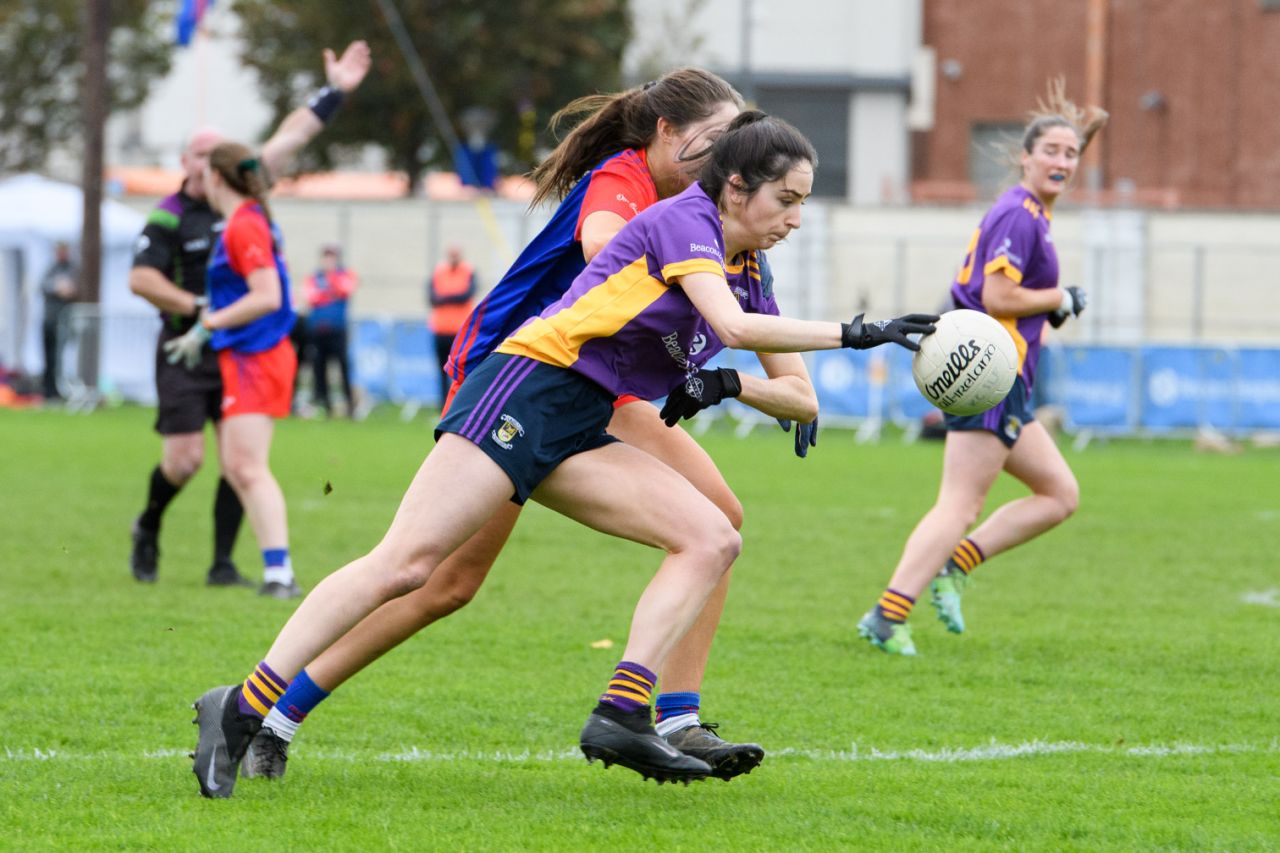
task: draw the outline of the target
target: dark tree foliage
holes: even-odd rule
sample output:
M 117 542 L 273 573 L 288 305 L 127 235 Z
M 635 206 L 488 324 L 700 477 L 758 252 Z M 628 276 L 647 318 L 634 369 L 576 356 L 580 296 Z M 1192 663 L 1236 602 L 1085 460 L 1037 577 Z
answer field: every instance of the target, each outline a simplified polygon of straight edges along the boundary
M 535 148 L 554 143 L 545 129 L 550 115 L 576 96 L 619 89 L 621 57 L 632 32 L 627 0 L 393 0 L 457 133 L 464 136 L 458 117 L 477 106 L 491 111 L 494 122 L 489 139 L 502 151 L 506 173 L 522 172 L 532 168 Z M 235 0 L 246 45 L 244 62 L 259 73 L 261 91 L 279 120 L 323 82 L 321 49 L 328 46 L 339 52 L 350 41 L 363 38 L 370 44 L 375 62 L 371 73 L 318 143 L 309 147 L 299 162 L 304 169 L 331 165 L 344 147 L 373 144 L 384 148 L 394 166 L 408 174 L 413 188 L 426 166 L 451 167 L 450 152 L 431 120 L 430 114 L 376 0 L 320 3 L 303 0 Z
M 81 0 L 0 0 L 0 172 L 41 168 L 52 148 L 73 143 L 80 138 L 80 87 L 83 73 L 80 63 Z M 151 84 L 167 75 L 173 50 L 172 24 L 174 3 L 143 0 L 112 0 L 108 60 L 108 111 L 138 107 L 146 97 Z

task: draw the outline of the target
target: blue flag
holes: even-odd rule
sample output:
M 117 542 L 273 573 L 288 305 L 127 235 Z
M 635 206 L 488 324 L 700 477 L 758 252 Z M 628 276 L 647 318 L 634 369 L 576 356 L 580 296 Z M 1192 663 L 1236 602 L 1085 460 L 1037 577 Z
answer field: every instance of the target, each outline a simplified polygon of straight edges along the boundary
M 176 19 L 176 45 L 185 46 L 189 45 L 205 13 L 213 4 L 215 0 L 182 0 Z

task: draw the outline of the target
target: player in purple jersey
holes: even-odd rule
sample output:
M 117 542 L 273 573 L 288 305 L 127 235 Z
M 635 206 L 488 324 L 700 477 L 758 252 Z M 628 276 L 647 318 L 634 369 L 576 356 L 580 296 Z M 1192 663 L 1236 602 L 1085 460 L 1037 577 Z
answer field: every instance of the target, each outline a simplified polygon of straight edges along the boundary
M 207 203 L 203 174 L 211 151 L 223 138 L 219 131 L 205 127 L 192 134 L 182 152 L 183 183 L 177 192 L 163 199 L 150 215 L 138 240 L 129 282 L 131 291 L 159 309 L 163 322 L 156 349 L 157 414 L 155 428 L 162 438 L 162 457 L 149 476 L 145 506 L 133 524 L 130 565 L 133 576 L 142 583 L 156 582 L 158 575 L 160 527 L 167 507 L 203 464 L 205 451 L 204 426 L 207 420 L 221 436 L 223 387 L 217 359 L 211 347 L 204 346 L 193 365 L 169 363 L 163 348 L 192 328 L 201 309 L 206 306 L 205 273 L 221 218 Z M 260 158 L 268 173 L 281 174 L 298 151 L 322 130 L 345 95 L 360 84 L 371 65 L 368 44 L 356 40 L 337 57 L 330 49 L 323 52 L 327 85 L 306 105 L 293 110 L 263 145 Z M 206 583 L 213 586 L 251 585 L 230 559 L 244 510 L 226 477 L 220 478 L 214 508 L 215 548 Z
M 801 204 L 811 194 L 816 156 L 808 140 L 784 122 L 753 112 L 740 115 L 715 144 L 695 187 L 638 215 L 593 259 L 566 296 L 512 336 L 469 374 L 437 430 L 438 440 L 406 493 L 389 531 L 371 552 L 328 577 L 305 599 L 243 687 L 216 687 L 201 697 L 199 754 L 211 759 L 196 768 L 205 795 L 215 796 L 235 781 L 235 762 L 262 721 L 246 708 L 264 692 L 278 691 L 311 660 L 383 603 L 422 586 L 447 557 L 507 503 L 531 498 L 594 529 L 660 549 L 666 556 L 635 608 L 626 651 L 579 737 L 584 754 L 669 782 L 706 778 L 712 767 L 668 745 L 651 726 L 649 701 L 662 663 L 697 617 L 739 552 L 742 540 L 724 513 L 673 469 L 606 433 L 618 393 L 633 390 L 651 396 L 681 388 L 694 408 L 733 394 L 769 415 L 808 422 L 817 412 L 813 389 L 790 383 L 768 389 L 708 382 L 702 352 L 724 346 L 775 354 L 896 343 L 915 348 L 907 334 L 932 332 L 932 315 L 915 315 L 879 323 L 802 321 L 767 314 L 768 299 L 751 276 L 735 278 L 746 293 L 730 290 L 728 277 L 755 251 L 773 246 L 800 225 Z M 573 370 L 574 352 L 590 351 L 590 365 Z
M 1034 420 L 1029 403 L 1046 320 L 1055 327 L 1084 310 L 1085 294 L 1079 287 L 1059 287 L 1059 265 L 1049 231 L 1052 208 L 1073 177 L 1086 146 L 1108 116 L 1097 108 L 1086 113 L 1067 100 L 1059 80 L 1025 129 L 1019 153 L 1021 181 L 1002 194 L 975 231 L 951 291 L 955 306 L 986 312 L 1004 324 L 1016 344 L 1020 366 L 1019 375 L 1007 397 L 990 411 L 972 416 L 945 415 L 947 432 L 942 480 L 938 499 L 909 536 L 893 576 L 877 604 L 859 621 L 858 634 L 888 653 L 915 655 L 907 619 L 920 593 L 929 584 L 932 604 L 949 631 L 960 634 L 966 628 L 959 602 L 970 572 L 982 561 L 1031 539 L 1063 522 L 1077 509 L 1079 489 L 1075 477 L 1047 430 Z M 977 529 L 964 536 L 978 518 L 990 489 L 1002 469 L 1029 487 L 1031 494 L 998 507 Z
M 556 115 L 583 118 L 534 172 L 540 198 L 563 197 L 551 219 L 472 314 L 454 348 L 449 369 L 459 382 L 523 322 L 563 296 L 589 261 L 639 212 L 691 185 L 714 140 L 741 109 L 740 96 L 720 77 L 699 68 L 682 68 L 627 92 L 589 96 L 572 102 Z M 241 775 L 278 778 L 285 772 L 288 746 L 303 719 L 347 679 L 426 626 L 466 605 L 478 591 L 511 533 L 523 507 L 508 502 L 438 568 L 423 587 L 387 603 L 308 665 L 266 716 L 242 763 Z M 661 675 L 663 689 L 655 701 L 658 731 L 682 751 L 709 762 L 716 777 L 726 780 L 750 771 L 764 759 L 760 745 L 727 741 L 701 719 L 701 685 L 730 582 L 727 571 L 694 626 L 670 654 Z M 684 477 L 723 512 L 735 529 L 742 527 L 743 507 L 706 451 L 684 430 L 666 428 L 656 406 L 630 395 L 616 399 L 608 433 L 654 456 Z M 772 393 L 779 387 L 812 394 L 802 359 L 792 354 L 763 354 L 760 359 L 768 378 L 742 377 L 748 393 Z M 772 279 L 763 252 L 749 254 L 739 273 L 772 303 Z

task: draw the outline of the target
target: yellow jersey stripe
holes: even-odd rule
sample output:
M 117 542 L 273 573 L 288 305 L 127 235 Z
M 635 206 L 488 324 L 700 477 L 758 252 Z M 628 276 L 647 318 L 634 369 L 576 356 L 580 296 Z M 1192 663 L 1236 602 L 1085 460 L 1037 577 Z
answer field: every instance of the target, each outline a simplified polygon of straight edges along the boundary
M 554 315 L 534 319 L 496 348 L 495 352 L 519 355 L 562 367 L 569 367 L 577 361 L 582 345 L 593 339 L 612 336 L 668 291 L 668 286 L 649 275 L 646 259 L 642 257 L 610 276 Z M 718 272 L 719 266 L 710 264 Z
M 1020 373 L 1025 360 L 1028 348 L 1028 343 L 1019 330 L 1017 324 L 1017 318 L 996 318 L 1001 325 L 1009 332 L 1015 344 L 1018 360 L 1018 368 Z
M 707 272 L 715 274 L 723 278 L 726 274 L 725 267 L 716 261 L 708 259 L 694 258 L 669 264 L 662 269 L 662 275 L 669 282 L 684 275 L 697 272 Z
M 987 263 L 984 267 L 984 275 L 988 275 L 997 271 L 1004 271 L 1007 276 L 1017 284 L 1021 284 L 1023 276 L 1022 272 L 1012 265 L 1007 256 L 1002 255 Z

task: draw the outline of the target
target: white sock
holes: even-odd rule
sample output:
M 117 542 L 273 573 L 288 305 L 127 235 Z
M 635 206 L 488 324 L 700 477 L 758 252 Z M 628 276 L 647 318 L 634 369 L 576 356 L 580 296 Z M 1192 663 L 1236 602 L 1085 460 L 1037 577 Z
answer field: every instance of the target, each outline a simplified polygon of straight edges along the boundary
M 271 567 L 264 568 L 264 583 L 270 583 L 274 582 L 282 584 L 287 586 L 293 582 L 294 578 L 290 562 L 286 562 L 285 566 Z
M 702 725 L 698 713 L 690 713 L 664 719 L 656 724 L 655 728 L 659 736 L 665 737 L 673 733 L 692 726 Z
M 263 726 L 269 728 L 286 742 L 291 742 L 301 724 L 292 720 L 273 706 L 264 719 Z

